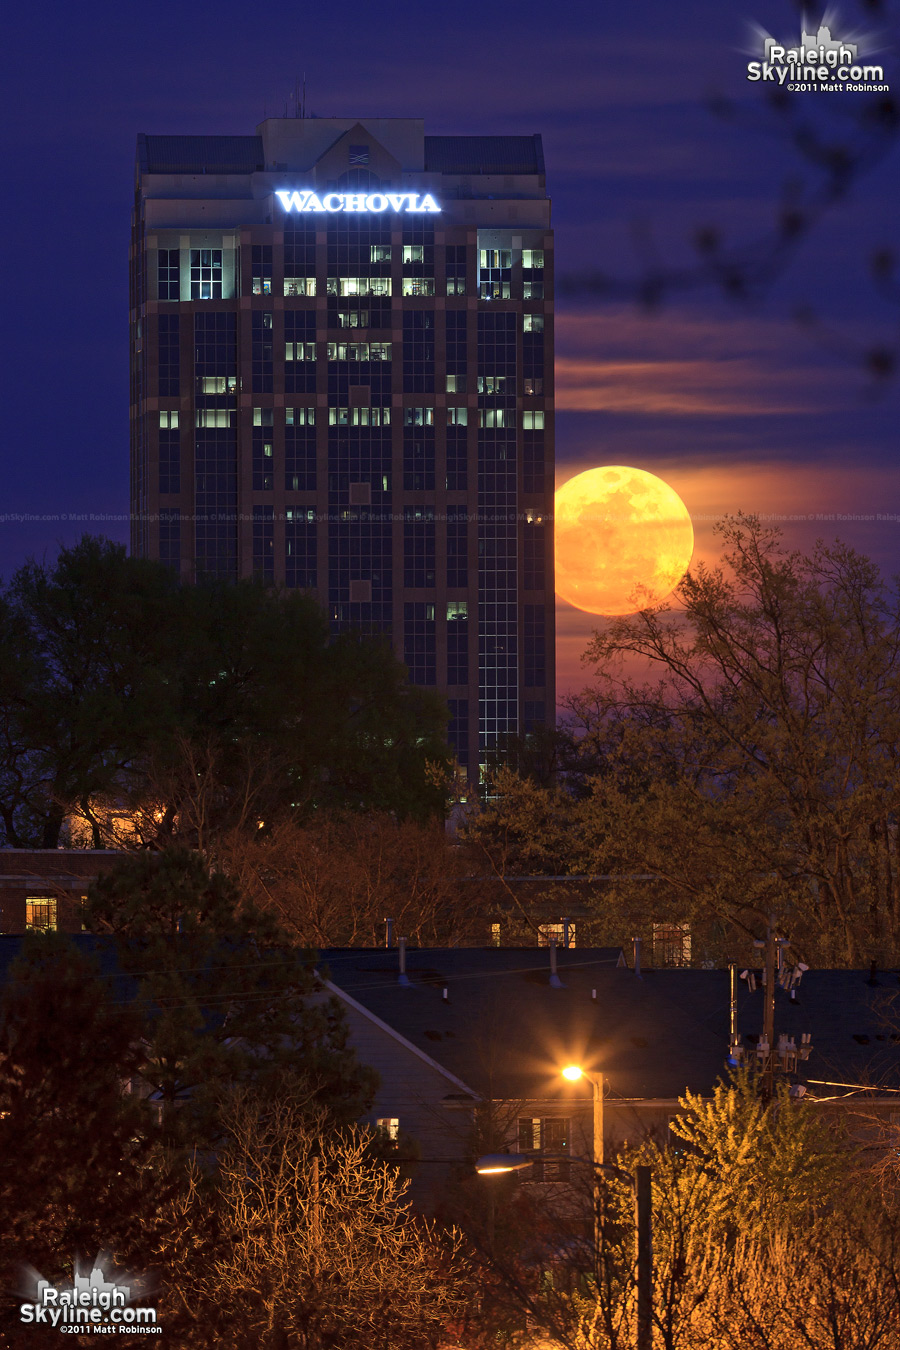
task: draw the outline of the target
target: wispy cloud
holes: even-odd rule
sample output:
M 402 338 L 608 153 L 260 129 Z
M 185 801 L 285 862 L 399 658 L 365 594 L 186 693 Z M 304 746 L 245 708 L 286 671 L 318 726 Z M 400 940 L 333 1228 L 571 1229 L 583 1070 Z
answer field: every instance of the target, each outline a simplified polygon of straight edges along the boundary
M 559 315 L 557 326 L 556 399 L 559 411 L 608 412 L 685 416 L 757 417 L 818 412 L 829 406 L 844 406 L 853 372 L 815 351 L 815 362 L 805 362 L 798 356 L 795 332 L 789 325 L 745 316 L 693 315 L 673 310 L 650 319 L 630 311 L 611 310 Z

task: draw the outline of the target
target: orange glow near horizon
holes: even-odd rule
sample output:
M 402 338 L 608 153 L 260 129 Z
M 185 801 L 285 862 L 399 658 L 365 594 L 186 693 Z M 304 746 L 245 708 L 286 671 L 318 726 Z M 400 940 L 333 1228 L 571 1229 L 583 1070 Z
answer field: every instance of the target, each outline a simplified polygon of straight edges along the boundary
M 694 541 L 691 517 L 676 491 L 652 473 L 624 466 L 603 466 L 577 475 L 557 490 L 555 502 L 556 594 L 582 611 L 608 616 L 625 615 L 660 602 L 676 587 L 690 564 Z

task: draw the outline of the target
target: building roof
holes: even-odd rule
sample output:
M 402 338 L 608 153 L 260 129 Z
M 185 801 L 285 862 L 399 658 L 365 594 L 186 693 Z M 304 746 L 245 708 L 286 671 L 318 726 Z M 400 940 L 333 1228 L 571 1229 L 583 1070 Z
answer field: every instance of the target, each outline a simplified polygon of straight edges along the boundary
M 557 952 L 561 988 L 551 988 L 547 949 L 453 949 L 410 950 L 407 955 L 408 988 L 399 985 L 397 951 L 337 949 L 321 953 L 331 981 L 486 1097 L 509 1100 L 560 1096 L 559 1067 L 572 1061 L 604 1074 L 611 1099 L 673 1099 L 688 1090 L 708 1094 L 725 1071 L 729 1037 L 729 971 L 651 970 L 638 979 L 630 969 L 616 966 L 618 949 L 573 949 Z M 826 1081 L 900 1088 L 900 997 L 895 1004 L 893 1027 L 889 1005 L 900 989 L 896 974 L 879 976 L 873 986 L 868 972 L 811 970 L 804 976 L 794 1003 L 780 988 L 776 995 L 776 1035 L 812 1033 L 813 1054 L 798 1066 L 797 1082 Z M 763 989 L 751 993 L 738 981 L 738 1029 L 751 1056 L 763 1021 Z M 811 1096 L 839 1096 L 839 1089 L 810 1084 Z
M 161 136 L 140 134 L 138 138 L 138 168 L 141 173 L 178 174 L 249 174 L 264 168 L 264 155 L 261 136 Z
M 541 174 L 545 173 L 541 136 L 536 134 L 531 136 L 425 136 L 425 169 L 429 172 L 466 175 L 471 174 Z
M 138 171 L 143 174 L 249 174 L 266 168 L 262 136 L 188 136 L 139 134 L 137 149 Z M 489 174 L 512 175 L 545 173 L 541 135 L 527 136 L 425 136 L 425 168 L 427 172 L 467 175 Z
M 688 1090 L 708 1095 L 725 1071 L 729 1037 L 730 986 L 728 970 L 647 969 L 640 978 L 622 964 L 620 948 L 578 948 L 557 951 L 560 988 L 550 985 L 550 960 L 547 948 L 483 948 L 409 949 L 406 960 L 408 985 L 400 985 L 398 949 L 344 948 L 322 951 L 318 968 L 333 985 L 475 1093 L 494 1100 L 536 1100 L 583 1095 L 584 1085 L 564 1087 L 558 1070 L 571 1061 L 604 1075 L 608 1101 L 672 1100 Z M 804 976 L 795 1001 L 779 988 L 776 992 L 775 1031 L 796 1038 L 810 1031 L 814 1051 L 795 1076 L 814 1097 L 838 1097 L 852 1087 L 900 1090 L 900 981 L 897 973 L 844 970 L 809 970 Z M 751 1056 L 763 1023 L 763 992 L 737 981 L 738 1029 Z M 82 933 L 71 939 L 80 950 L 95 954 L 103 975 L 117 975 L 114 942 Z M 1 936 L 0 941 L 0 987 L 22 946 L 22 936 Z M 136 987 L 132 978 L 120 976 L 123 990 Z

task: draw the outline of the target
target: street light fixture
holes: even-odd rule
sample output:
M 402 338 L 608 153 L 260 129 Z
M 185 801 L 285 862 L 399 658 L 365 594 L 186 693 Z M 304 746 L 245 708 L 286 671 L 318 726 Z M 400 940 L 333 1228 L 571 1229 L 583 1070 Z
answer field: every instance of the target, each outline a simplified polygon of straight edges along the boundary
M 476 1161 L 476 1172 L 481 1175 L 492 1175 L 512 1172 L 522 1170 L 532 1166 L 532 1160 L 520 1154 L 509 1153 L 485 1154 Z

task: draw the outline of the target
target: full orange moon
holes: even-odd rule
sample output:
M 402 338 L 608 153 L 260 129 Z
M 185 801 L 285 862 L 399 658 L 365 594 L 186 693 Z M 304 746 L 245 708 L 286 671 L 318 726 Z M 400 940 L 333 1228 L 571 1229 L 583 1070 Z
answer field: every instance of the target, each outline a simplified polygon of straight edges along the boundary
M 556 593 L 581 610 L 607 616 L 626 615 L 659 603 L 676 587 L 690 564 L 694 543 L 691 517 L 677 493 L 666 482 L 646 471 L 623 466 L 605 466 L 583 472 L 567 482 L 555 492 Z

